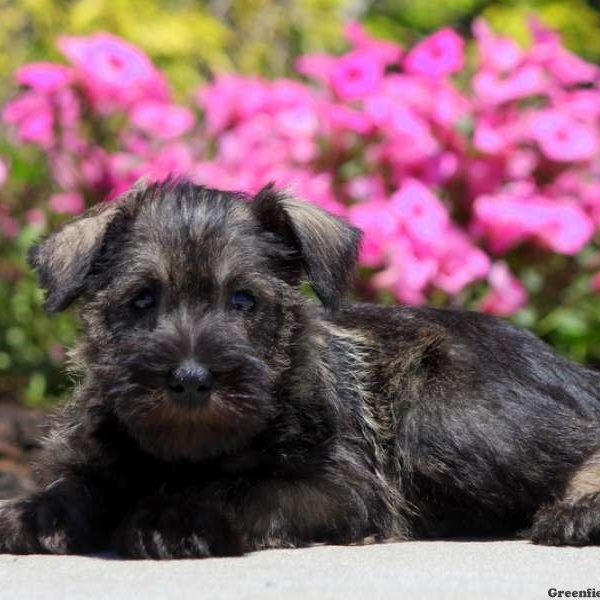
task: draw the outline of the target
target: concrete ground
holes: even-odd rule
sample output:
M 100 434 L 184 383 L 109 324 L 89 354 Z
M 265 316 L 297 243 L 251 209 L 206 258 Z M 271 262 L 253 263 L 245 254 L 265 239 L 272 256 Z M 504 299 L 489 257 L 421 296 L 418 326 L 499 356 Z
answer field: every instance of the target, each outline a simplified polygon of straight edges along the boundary
M 302 598 L 302 600 L 336 598 L 416 598 L 455 599 L 524 598 L 549 598 L 549 589 L 578 590 L 594 588 L 600 598 L 600 548 L 551 548 L 534 546 L 524 541 L 433 541 L 354 547 L 319 546 L 305 549 L 258 552 L 241 558 L 159 562 L 147 561 L 128 561 L 107 557 L 13 556 L 0 554 L 0 600 L 138 599 L 149 600 Z

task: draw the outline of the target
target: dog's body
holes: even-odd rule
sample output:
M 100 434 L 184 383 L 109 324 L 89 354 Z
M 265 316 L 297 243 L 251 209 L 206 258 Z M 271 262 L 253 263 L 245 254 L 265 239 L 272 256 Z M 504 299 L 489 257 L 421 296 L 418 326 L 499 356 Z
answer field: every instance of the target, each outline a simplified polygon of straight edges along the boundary
M 7 552 L 88 552 L 114 545 L 124 556 L 164 558 L 238 554 L 258 548 L 440 536 L 504 535 L 527 529 L 533 541 L 551 544 L 583 544 L 600 542 L 600 375 L 559 357 L 535 337 L 500 320 L 469 312 L 340 304 L 354 266 L 359 235 L 350 226 L 308 204 L 288 199 L 266 187 L 251 204 L 238 196 L 183 184 L 169 184 L 132 192 L 75 220 L 45 241 L 31 254 L 52 310 L 60 310 L 82 295 L 85 334 L 73 356 L 85 375 L 80 390 L 62 412 L 48 440 L 40 474 L 48 487 L 33 496 L 15 501 L 0 510 L 0 550 Z M 296 288 L 305 273 L 324 306 L 309 300 Z

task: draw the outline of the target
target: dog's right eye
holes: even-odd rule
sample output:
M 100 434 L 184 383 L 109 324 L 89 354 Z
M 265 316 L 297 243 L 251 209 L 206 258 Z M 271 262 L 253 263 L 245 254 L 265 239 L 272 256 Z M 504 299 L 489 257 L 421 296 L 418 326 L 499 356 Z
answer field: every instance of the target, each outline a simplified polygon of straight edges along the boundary
M 149 308 L 155 304 L 155 295 L 149 290 L 144 290 L 137 295 L 131 302 L 132 307 L 137 310 L 144 310 Z
M 255 306 L 256 302 L 255 298 L 250 292 L 245 290 L 244 290 L 234 292 L 230 299 L 231 305 L 234 309 L 239 310 L 245 312 L 249 312 L 253 310 Z

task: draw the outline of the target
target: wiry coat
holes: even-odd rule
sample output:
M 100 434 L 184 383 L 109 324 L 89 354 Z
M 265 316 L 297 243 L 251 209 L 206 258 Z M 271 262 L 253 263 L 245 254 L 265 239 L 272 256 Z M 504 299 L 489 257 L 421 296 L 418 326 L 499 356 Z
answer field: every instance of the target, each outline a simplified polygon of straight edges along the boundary
M 46 488 L 0 509 L 0 550 L 7 552 L 88 552 L 112 546 L 127 556 L 166 558 L 238 554 L 258 548 L 440 536 L 505 534 L 527 529 L 534 541 L 553 544 L 587 544 L 600 540 L 600 375 L 557 356 L 534 336 L 499 320 L 470 312 L 344 304 L 343 297 L 351 281 L 359 240 L 358 232 L 339 219 L 267 187 L 254 199 L 179 182 L 137 189 L 70 222 L 32 251 L 31 259 L 47 292 L 46 308 L 60 311 L 80 297 L 84 333 L 73 354 L 73 363 L 81 373 L 81 385 L 55 422 L 39 472 Z M 182 407 L 169 396 L 164 382 L 168 372 L 190 357 L 209 368 L 216 382 L 207 405 Z M 230 299 L 240 289 L 256 301 L 250 310 L 236 310 Z M 298 287 L 306 276 L 321 302 L 309 301 Z M 132 302 L 142 292 L 152 301 L 141 311 Z

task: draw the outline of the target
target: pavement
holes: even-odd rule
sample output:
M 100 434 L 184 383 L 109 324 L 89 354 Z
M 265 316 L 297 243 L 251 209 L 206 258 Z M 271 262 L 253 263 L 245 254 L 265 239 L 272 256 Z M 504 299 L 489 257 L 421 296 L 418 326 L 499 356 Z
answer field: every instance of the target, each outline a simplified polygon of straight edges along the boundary
M 422 541 L 355 547 L 318 546 L 304 549 L 261 551 L 239 558 L 174 561 L 128 561 L 109 556 L 24 556 L 0 555 L 0 600 L 158 599 L 193 600 L 296 598 L 307 599 L 401 598 L 434 599 L 552 598 L 552 589 L 567 591 L 594 589 L 600 598 L 600 547 L 572 548 L 554 548 L 535 546 L 525 541 Z

